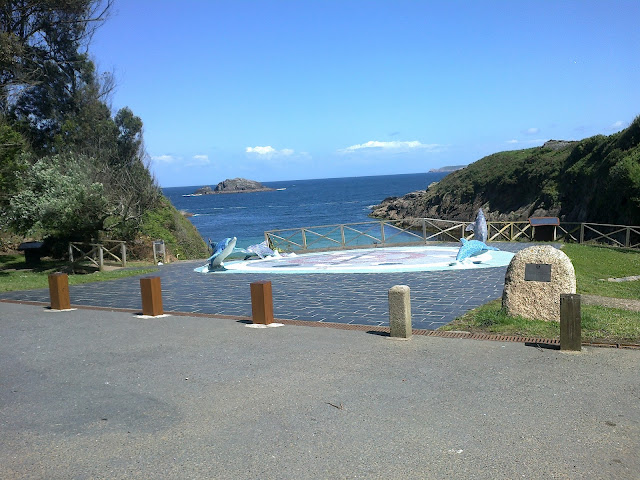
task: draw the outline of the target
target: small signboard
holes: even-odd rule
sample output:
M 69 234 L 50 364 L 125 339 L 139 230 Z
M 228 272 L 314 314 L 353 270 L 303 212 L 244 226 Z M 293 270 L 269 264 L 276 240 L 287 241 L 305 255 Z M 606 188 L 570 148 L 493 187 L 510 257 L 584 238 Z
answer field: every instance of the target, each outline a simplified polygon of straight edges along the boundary
M 559 226 L 560 222 L 558 217 L 530 217 L 529 222 L 531 226 Z
M 165 244 L 163 240 L 153 241 L 153 248 L 154 262 L 157 262 L 159 257 L 161 256 L 164 263 L 166 263 L 166 255 Z
M 551 282 L 551 264 L 533 264 L 527 263 L 525 266 L 525 281 Z

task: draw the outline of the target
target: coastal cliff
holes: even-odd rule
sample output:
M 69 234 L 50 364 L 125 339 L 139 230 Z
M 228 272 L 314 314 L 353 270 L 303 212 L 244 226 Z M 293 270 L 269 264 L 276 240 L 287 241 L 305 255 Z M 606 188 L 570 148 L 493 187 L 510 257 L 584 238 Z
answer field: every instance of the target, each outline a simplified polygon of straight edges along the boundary
M 430 186 L 424 191 L 412 192 L 402 197 L 390 197 L 374 208 L 371 215 L 377 218 L 396 219 L 415 217 L 428 217 L 467 221 L 473 218 L 478 208 L 482 208 L 488 220 L 525 220 L 532 216 L 556 216 L 566 221 L 640 225 L 640 117 L 637 117 L 628 128 L 610 136 L 599 135 L 579 141 L 565 141 L 551 140 L 540 147 L 492 154 L 448 175 L 439 182 Z
M 232 179 L 227 179 L 217 184 L 213 190 L 210 186 L 207 186 L 200 188 L 193 193 L 196 195 L 219 194 L 238 193 L 242 193 L 266 191 L 273 191 L 274 189 L 266 187 L 259 182 L 242 178 L 236 178 Z

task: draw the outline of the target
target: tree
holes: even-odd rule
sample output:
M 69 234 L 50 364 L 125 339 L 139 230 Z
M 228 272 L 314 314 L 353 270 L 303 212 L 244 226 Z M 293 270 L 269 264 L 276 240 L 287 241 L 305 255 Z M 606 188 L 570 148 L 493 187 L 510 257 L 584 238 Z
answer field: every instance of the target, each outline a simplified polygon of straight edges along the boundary
M 74 63 L 77 61 L 81 47 L 87 47 L 96 29 L 107 19 L 113 0 L 0 0 L 0 64 L 2 68 L 0 76 L 0 84 L 4 88 L 15 86 L 36 85 L 46 80 L 44 65 L 52 65 L 68 76 L 69 81 L 73 82 Z
M 93 33 L 105 19 L 113 0 L 0 0 L 0 24 L 2 31 L 0 38 L 0 111 L 12 115 L 21 125 L 32 144 L 38 150 L 44 152 L 51 151 L 53 137 L 58 133 L 67 116 L 76 112 L 77 92 L 94 80 L 94 68 L 85 50 Z
M 23 174 L 27 169 L 29 164 L 27 163 L 22 155 L 26 148 L 26 143 L 21 135 L 10 126 L 0 121 L 0 209 L 7 206 L 12 195 L 20 191 Z
M 7 129 L 0 129 L 0 178 L 0 186 L 9 185 L 4 205 L 9 205 L 11 224 L 17 232 L 34 236 L 85 239 L 105 233 L 119 239 L 132 239 L 139 230 L 145 211 L 155 206 L 161 193 L 148 168 L 148 158 L 143 146 L 143 122 L 128 107 L 123 108 L 113 117 L 106 100 L 114 84 L 110 74 L 98 75 L 86 51 L 93 32 L 105 19 L 113 0 L 0 0 L 0 125 L 7 125 Z M 13 172 L 21 167 L 27 179 L 21 185 Z M 27 150 L 33 155 L 20 155 Z M 12 149 L 21 140 L 18 150 Z
M 133 114 L 133 113 L 127 106 L 118 111 L 114 119 L 116 127 L 118 128 L 118 136 L 117 140 L 118 148 L 118 164 L 123 165 L 132 165 L 134 161 L 143 155 L 142 148 L 142 132 L 143 124 L 141 119 Z

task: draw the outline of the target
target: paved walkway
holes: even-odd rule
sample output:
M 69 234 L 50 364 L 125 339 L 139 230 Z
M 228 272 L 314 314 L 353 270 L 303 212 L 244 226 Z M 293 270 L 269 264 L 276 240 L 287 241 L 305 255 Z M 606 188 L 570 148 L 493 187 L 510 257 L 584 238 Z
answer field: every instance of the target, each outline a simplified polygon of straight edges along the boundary
M 428 272 L 351 274 L 221 274 L 201 274 L 193 272 L 194 267 L 201 265 L 202 261 L 189 261 L 165 265 L 158 269 L 163 291 L 163 304 L 165 312 L 178 312 L 241 316 L 251 316 L 250 283 L 269 279 L 272 283 L 275 317 L 284 319 L 378 326 L 388 326 L 388 289 L 402 283 L 411 287 L 412 328 L 433 330 L 450 322 L 458 316 L 502 295 L 506 267 Z M 71 303 L 75 305 L 141 309 L 139 276 L 124 279 L 69 287 Z M 49 302 L 48 289 L 1 293 L 0 299 Z M 525 243 L 498 243 L 499 249 L 514 252 L 532 245 Z
M 177 316 L 146 319 L 127 313 L 83 309 L 56 313 L 40 306 L 0 303 L 0 432 L 0 478 L 5 479 L 386 479 L 473 479 L 477 480 L 528 479 L 637 479 L 640 468 L 640 351 L 586 347 L 582 353 L 570 353 L 509 343 L 415 336 L 407 342 L 357 331 L 292 326 L 264 329 L 249 328 L 237 321 Z

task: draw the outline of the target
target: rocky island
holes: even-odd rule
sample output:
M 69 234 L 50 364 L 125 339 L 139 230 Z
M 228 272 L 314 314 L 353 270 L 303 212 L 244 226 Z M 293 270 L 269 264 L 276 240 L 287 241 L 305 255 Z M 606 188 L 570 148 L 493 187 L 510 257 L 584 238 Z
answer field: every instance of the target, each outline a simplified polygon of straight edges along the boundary
M 273 191 L 273 188 L 266 187 L 259 182 L 242 178 L 235 178 L 233 179 L 227 179 L 217 184 L 213 189 L 209 186 L 202 187 L 196 190 L 193 195 L 223 194 L 236 193 L 262 192 L 265 191 Z

